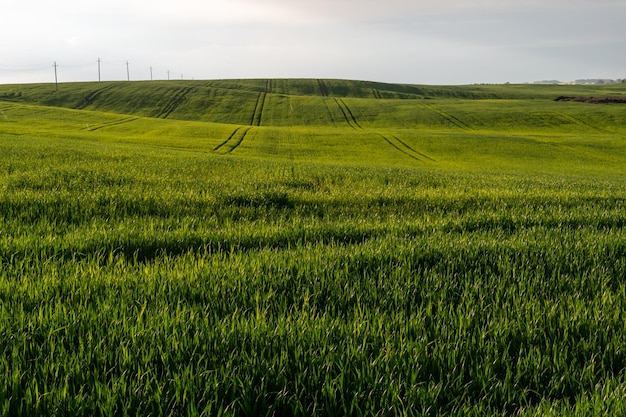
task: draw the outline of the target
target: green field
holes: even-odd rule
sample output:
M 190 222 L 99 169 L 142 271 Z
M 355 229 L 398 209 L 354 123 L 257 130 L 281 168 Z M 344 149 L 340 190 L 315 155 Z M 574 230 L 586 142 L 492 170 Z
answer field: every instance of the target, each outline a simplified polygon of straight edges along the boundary
M 553 101 L 558 96 L 625 96 L 626 85 L 589 86 L 492 85 L 440 87 L 334 80 L 252 80 L 90 83 L 50 85 L 0 85 L 0 376 L 0 416 L 187 415 L 430 415 L 625 415 L 626 411 L 626 106 Z

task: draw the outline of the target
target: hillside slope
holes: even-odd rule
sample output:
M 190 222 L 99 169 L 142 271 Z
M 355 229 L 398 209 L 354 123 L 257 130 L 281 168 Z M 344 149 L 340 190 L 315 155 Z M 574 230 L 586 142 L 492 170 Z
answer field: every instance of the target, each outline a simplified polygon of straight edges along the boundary
M 626 112 L 622 105 L 602 105 L 574 102 L 557 102 L 553 98 L 565 94 L 574 96 L 625 95 L 626 86 L 472 86 L 450 87 L 413 86 L 341 80 L 217 80 L 207 81 L 86 83 L 62 84 L 57 92 L 50 84 L 0 86 L 0 133 L 16 137 L 69 138 L 132 143 L 141 146 L 155 146 L 267 159 L 313 161 L 328 163 L 394 166 L 427 166 L 454 170 L 563 173 L 574 174 L 608 172 L 622 174 L 626 159 Z
M 464 417 L 495 416 L 626 415 L 626 112 L 623 106 L 553 101 L 554 87 L 500 86 L 442 88 L 440 96 L 401 98 L 404 86 L 383 88 L 360 82 L 301 80 L 75 84 L 0 87 L 0 375 L 0 416 L 170 415 L 174 416 L 419 415 Z M 443 96 L 466 93 L 472 88 L 482 99 Z M 569 96 L 593 95 L 582 88 Z M 528 97 L 505 95 L 510 89 Z
M 471 125 L 474 119 L 478 127 L 486 124 L 493 127 L 493 108 L 478 108 L 468 121 L 453 120 L 447 110 L 431 107 L 443 100 L 447 103 L 463 100 L 479 101 L 498 100 L 496 110 L 507 126 L 524 121 L 504 101 L 515 101 L 514 107 L 525 113 L 532 113 L 527 107 L 529 100 L 545 102 L 562 95 L 626 95 L 626 87 L 621 85 L 603 86 L 482 85 L 464 86 L 422 86 L 341 80 L 301 79 L 258 79 L 244 80 L 127 82 L 79 83 L 62 84 L 57 92 L 50 84 L 16 85 L 0 85 L 0 100 L 84 110 L 94 110 L 147 117 L 205 121 L 255 126 L 326 125 L 332 126 L 345 123 L 354 127 L 369 123 L 410 127 L 424 124 L 439 127 L 443 125 Z M 552 124 L 542 119 L 530 122 L 530 126 Z

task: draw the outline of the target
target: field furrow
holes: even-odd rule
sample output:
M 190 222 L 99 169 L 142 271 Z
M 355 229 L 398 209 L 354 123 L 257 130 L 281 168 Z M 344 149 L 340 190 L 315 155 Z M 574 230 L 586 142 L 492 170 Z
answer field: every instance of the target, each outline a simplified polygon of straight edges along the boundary
M 79 110 L 84 109 L 94 103 L 98 98 L 101 94 L 115 87 L 113 84 L 101 88 L 93 91 L 84 96 L 83 98 L 75 108 Z
M 244 127 L 242 126 L 235 129 L 226 140 L 214 147 L 212 151 L 224 154 L 230 154 L 241 145 L 245 138 L 248 133 L 252 127 Z
M 339 98 L 335 98 L 335 101 L 339 108 L 347 124 L 351 127 L 355 129 L 363 129 L 358 122 L 348 106 L 343 100 Z
M 216 152 L 229 143 L 235 136 L 243 127 L 237 127 L 228 137 L 227 139 L 219 144 L 215 147 L 213 149 L 214 152 Z
M 409 157 L 416 160 L 421 162 L 420 158 L 404 149 L 393 141 L 389 137 L 379 133 L 378 135 L 390 145 L 397 150 Z M 394 140 L 397 140 L 397 138 L 393 137 Z
M 159 118 L 168 118 L 172 112 L 173 112 L 184 102 L 187 95 L 192 89 L 192 87 L 187 87 L 179 90 L 174 96 L 161 111 L 156 117 Z
M 341 103 L 348 115 L 349 115 L 350 119 L 354 125 L 360 129 L 364 129 L 362 127 L 357 120 L 349 106 L 347 105 L 343 99 L 338 99 Z
M 335 112 L 331 109 L 331 105 L 329 105 L 332 99 L 323 97 L 321 99 L 324 106 L 325 112 L 327 116 L 328 124 L 334 127 L 337 127 L 338 125 L 336 118 L 336 112 Z M 334 110 L 335 106 L 333 106 Z M 341 120 L 340 123 L 342 123 Z
M 322 97 L 326 97 L 329 95 L 327 86 L 325 84 L 323 80 L 319 79 L 317 79 L 317 81 L 320 93 Z
M 398 137 L 394 135 L 389 136 L 394 139 L 401 145 L 405 148 L 417 155 L 424 158 L 434 162 L 436 162 L 436 160 L 425 154 L 416 150 Z
M 349 118 L 347 113 L 337 98 L 334 99 L 334 100 L 338 107 L 342 115 L 344 120 L 348 125 L 354 129 L 356 129 L 356 127 L 352 124 L 350 119 Z
M 109 122 L 100 124 L 90 125 L 86 125 L 85 130 L 90 131 L 94 131 L 110 127 L 128 123 L 135 121 L 139 119 L 139 117 L 126 117 L 128 118 L 124 118 Z
M 555 117 L 559 119 L 564 120 L 569 123 L 577 125 L 585 129 L 589 129 L 606 132 L 606 130 L 596 126 L 593 124 L 572 115 L 569 115 L 563 112 L 554 112 Z
M 267 93 L 261 92 L 257 97 L 254 110 L 250 122 L 250 126 L 260 126 L 262 122 L 263 110 L 264 110 Z
M 231 153 L 237 148 L 241 145 L 249 131 L 253 128 L 249 127 L 248 127 L 243 129 L 242 129 L 238 135 L 239 136 L 238 138 L 228 150 L 227 153 Z
M 431 104 L 421 104 L 422 107 L 430 111 L 434 112 L 453 125 L 461 129 L 466 130 L 472 130 L 471 126 L 470 126 L 455 116 Z

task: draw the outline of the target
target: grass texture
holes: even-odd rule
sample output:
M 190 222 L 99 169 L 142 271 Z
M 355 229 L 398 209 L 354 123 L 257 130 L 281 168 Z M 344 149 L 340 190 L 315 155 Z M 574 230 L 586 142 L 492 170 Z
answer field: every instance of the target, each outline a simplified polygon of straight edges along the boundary
M 201 82 L 80 84 L 60 86 L 58 94 L 45 85 L 0 87 L 0 303 L 0 416 L 64 415 L 233 415 L 457 415 L 602 415 L 626 413 L 626 164 L 624 111 L 620 106 L 553 102 L 557 87 L 533 86 L 425 87 L 331 80 L 226 80 Z M 570 95 L 593 94 L 589 87 L 567 87 Z

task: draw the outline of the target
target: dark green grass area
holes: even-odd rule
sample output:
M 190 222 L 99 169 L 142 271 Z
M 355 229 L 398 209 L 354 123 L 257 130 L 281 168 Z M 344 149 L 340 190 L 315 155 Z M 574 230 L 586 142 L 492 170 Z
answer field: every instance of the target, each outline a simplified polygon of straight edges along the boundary
M 484 98 L 509 87 L 519 95 L 543 94 L 541 88 L 507 86 L 459 87 L 455 95 L 472 93 L 483 98 L 388 98 L 391 92 L 425 97 L 440 88 L 452 95 L 454 88 L 436 87 L 418 94 L 417 87 L 328 80 L 234 80 L 197 82 L 211 89 L 237 92 L 214 103 L 241 103 L 243 110 L 230 121 L 176 120 L 194 98 L 189 84 L 167 83 L 169 108 L 146 99 L 154 114 L 108 108 L 97 100 L 123 86 L 121 82 L 95 96 L 84 109 L 55 108 L 32 98 L 42 86 L 0 86 L 0 201 L 0 376 L 0 416 L 182 415 L 430 415 L 618 415 L 626 412 L 626 190 L 623 112 L 620 107 L 556 102 L 546 98 Z M 58 93 L 81 96 L 93 90 L 94 85 L 61 85 Z M 129 83 L 139 97 L 161 84 Z
M 626 88 L 623 84 L 598 86 L 540 85 L 507 85 L 429 86 L 390 84 L 360 81 L 300 79 L 244 80 L 73 83 L 60 85 L 58 92 L 53 86 L 43 84 L 21 85 L 0 85 L 0 100 L 14 102 L 128 114 L 149 117 L 240 124 L 252 124 L 256 106 L 261 95 L 271 112 L 260 122 L 264 125 L 331 125 L 335 123 L 345 123 L 345 115 L 351 120 L 351 111 L 358 122 L 411 127 L 416 124 L 455 125 L 462 127 L 480 128 L 484 125 L 491 126 L 494 107 L 503 112 L 500 117 L 514 124 L 528 117 L 532 120 L 538 118 L 543 126 L 546 122 L 541 120 L 557 117 L 557 121 L 547 125 L 577 123 L 571 120 L 559 120 L 559 116 L 536 107 L 561 96 L 625 96 Z M 466 110 L 478 120 L 463 117 L 438 106 L 437 99 L 455 104 L 455 100 L 474 102 Z M 590 109 L 583 103 L 558 103 L 557 108 Z M 339 107 L 344 98 L 349 107 L 343 111 Z M 424 117 L 416 117 L 423 107 L 427 110 Z M 489 100 L 496 100 L 498 104 L 489 106 Z M 535 111 L 527 108 L 530 100 Z M 620 106 L 601 106 L 605 112 L 608 108 Z M 475 102 L 488 103 L 485 108 Z M 359 108 L 351 109 L 352 104 Z

